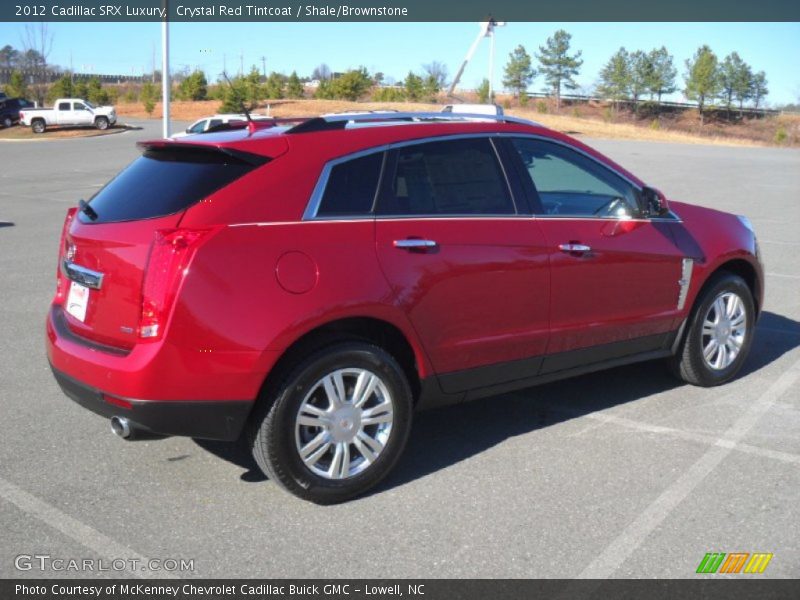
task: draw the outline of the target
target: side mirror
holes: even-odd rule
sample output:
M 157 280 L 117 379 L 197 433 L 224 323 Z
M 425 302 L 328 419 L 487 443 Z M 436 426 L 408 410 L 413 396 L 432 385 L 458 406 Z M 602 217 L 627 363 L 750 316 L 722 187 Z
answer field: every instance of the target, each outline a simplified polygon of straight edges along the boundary
M 645 186 L 642 191 L 643 207 L 648 217 L 655 217 L 664 216 L 669 213 L 669 204 L 665 195 L 659 190 L 653 187 Z

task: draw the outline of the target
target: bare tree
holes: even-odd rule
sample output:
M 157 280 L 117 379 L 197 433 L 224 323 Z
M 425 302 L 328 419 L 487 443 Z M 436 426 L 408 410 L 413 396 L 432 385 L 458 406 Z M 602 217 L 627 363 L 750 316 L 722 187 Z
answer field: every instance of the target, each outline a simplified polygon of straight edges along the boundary
M 28 58 L 29 66 L 33 71 L 32 76 L 32 89 L 39 102 L 43 104 L 47 79 L 47 60 L 52 50 L 54 34 L 50 30 L 47 22 L 39 23 L 25 25 L 21 38 L 23 49 L 23 56 Z
M 433 82 L 435 82 L 438 89 L 444 88 L 447 82 L 448 72 L 447 66 L 443 63 L 438 61 L 432 61 L 431 63 L 421 65 L 427 77 Z

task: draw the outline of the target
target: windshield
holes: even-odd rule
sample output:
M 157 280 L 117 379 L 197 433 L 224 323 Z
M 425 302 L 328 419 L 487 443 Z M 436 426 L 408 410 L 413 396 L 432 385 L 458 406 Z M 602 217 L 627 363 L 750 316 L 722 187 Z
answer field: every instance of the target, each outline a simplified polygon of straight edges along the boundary
M 87 107 L 93 109 L 96 107 L 91 103 L 88 101 L 84 101 L 83 104 Z

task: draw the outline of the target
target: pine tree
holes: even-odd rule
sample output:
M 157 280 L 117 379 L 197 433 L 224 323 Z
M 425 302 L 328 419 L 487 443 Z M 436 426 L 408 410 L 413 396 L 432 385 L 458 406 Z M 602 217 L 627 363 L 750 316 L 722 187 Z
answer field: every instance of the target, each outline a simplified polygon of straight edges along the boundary
M 531 56 L 527 52 L 523 45 L 518 45 L 509 55 L 509 59 L 504 69 L 505 75 L 503 81 L 503 85 L 508 89 L 513 90 L 515 97 L 519 98 L 528 88 L 536 75 L 536 71 L 532 66 Z
M 287 80 L 286 91 L 286 95 L 290 98 L 302 98 L 304 93 L 304 89 L 302 84 L 296 72 L 297 71 L 293 71 Z
M 544 76 L 546 81 L 556 96 L 556 107 L 560 109 L 561 89 L 575 89 L 577 85 L 573 78 L 578 74 L 583 62 L 580 50 L 573 55 L 569 55 L 571 35 L 563 30 L 557 30 L 553 36 L 547 39 L 545 46 L 540 46 L 537 58 L 540 63 L 540 71 Z
M 654 49 L 647 55 L 652 68 L 647 86 L 651 95 L 656 96 L 660 106 L 662 95 L 673 93 L 676 89 L 675 80 L 676 82 L 677 71 L 674 65 L 673 58 L 669 53 L 664 46 L 658 49 Z
M 630 61 L 630 55 L 624 47 L 621 47 L 609 60 L 600 72 L 600 84 L 598 91 L 602 96 L 613 101 L 615 110 L 619 101 L 627 99 L 629 95 L 631 82 Z
M 720 81 L 718 60 L 715 54 L 708 46 L 704 45 L 698 49 L 692 59 L 686 60 L 687 71 L 685 78 L 686 86 L 684 92 L 687 98 L 694 100 L 698 103 L 698 109 L 702 126 L 704 122 L 704 108 L 708 99 L 713 98 L 717 95 L 720 89 Z

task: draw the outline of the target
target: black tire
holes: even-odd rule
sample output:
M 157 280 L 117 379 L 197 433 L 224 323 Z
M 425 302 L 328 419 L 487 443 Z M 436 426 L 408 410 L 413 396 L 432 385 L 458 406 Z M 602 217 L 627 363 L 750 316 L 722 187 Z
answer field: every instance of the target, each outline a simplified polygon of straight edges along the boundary
M 104 130 L 108 129 L 109 125 L 109 122 L 107 118 L 100 116 L 102 117 L 97 117 L 95 120 L 95 127 L 99 130 Z
M 392 356 L 380 347 L 368 343 L 352 341 L 339 343 L 323 348 L 292 368 L 286 370 L 287 375 L 273 385 L 267 387 L 249 423 L 246 440 L 258 465 L 269 478 L 294 495 L 318 504 L 332 504 L 345 501 L 361 494 L 374 486 L 390 472 L 399 458 L 406 444 L 411 426 L 413 407 L 412 392 L 402 368 Z M 352 464 L 363 470 L 339 480 L 321 476 L 304 463 L 300 453 L 299 412 L 306 398 L 320 389 L 318 385 L 325 376 L 341 369 L 362 369 L 378 377 L 391 398 L 392 412 L 391 428 L 382 449 L 372 463 L 348 441 L 348 460 L 357 455 Z M 333 445 L 330 450 L 332 468 L 334 449 Z M 354 393 L 349 387 L 346 395 Z M 327 450 L 320 460 L 325 461 Z
M 703 387 L 710 387 L 726 383 L 735 377 L 745 362 L 751 346 L 756 324 L 755 305 L 750 288 L 741 277 L 727 272 L 722 272 L 713 276 L 704 287 L 697 299 L 689 320 L 685 334 L 676 354 L 669 362 L 671 370 L 676 377 L 690 384 Z M 726 294 L 734 294 L 739 297 L 743 305 L 745 316 L 745 321 L 743 341 L 737 355 L 730 364 L 722 368 L 714 368 L 703 356 L 704 342 L 710 339 L 703 334 L 703 323 L 716 300 Z
M 10 128 L 13 124 L 13 120 L 9 117 L 7 116 L 3 118 L 3 127 L 6 128 Z
M 42 119 L 35 119 L 31 124 L 31 128 L 33 133 L 40 134 L 44 133 L 46 130 L 46 122 Z

